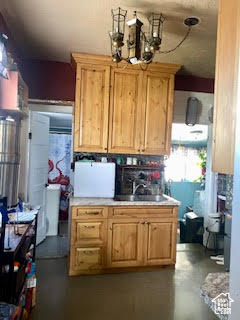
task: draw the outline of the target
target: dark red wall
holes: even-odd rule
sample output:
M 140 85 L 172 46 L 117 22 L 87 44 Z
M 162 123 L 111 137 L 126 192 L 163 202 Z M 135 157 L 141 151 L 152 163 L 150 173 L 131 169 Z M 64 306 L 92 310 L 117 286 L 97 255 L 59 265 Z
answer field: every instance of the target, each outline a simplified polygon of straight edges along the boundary
M 187 76 L 177 75 L 175 79 L 175 90 L 189 91 L 202 92 L 210 93 L 214 93 L 214 79 L 204 78 L 191 76 Z
M 22 60 L 21 72 L 23 77 L 29 88 L 29 97 L 33 99 L 54 100 L 75 100 L 75 74 L 70 64 L 61 62 L 50 61 L 32 60 Z
M 74 100 L 75 84 L 75 74 L 70 64 L 61 62 L 34 60 L 23 60 L 21 71 L 24 79 L 29 87 L 29 94 L 31 99 L 66 100 Z M 213 93 L 214 91 L 214 79 L 201 78 L 197 77 L 176 75 L 175 90 L 190 91 Z

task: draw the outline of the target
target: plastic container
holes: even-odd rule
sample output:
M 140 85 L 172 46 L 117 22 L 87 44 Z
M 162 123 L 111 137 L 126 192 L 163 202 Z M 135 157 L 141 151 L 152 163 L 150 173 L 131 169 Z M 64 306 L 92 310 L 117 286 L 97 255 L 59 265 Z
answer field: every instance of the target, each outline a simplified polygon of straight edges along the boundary
M 217 213 L 209 213 L 208 215 L 207 222 L 208 220 L 207 227 L 210 232 L 212 232 L 218 233 L 220 231 L 221 217 L 220 213 L 216 212 Z

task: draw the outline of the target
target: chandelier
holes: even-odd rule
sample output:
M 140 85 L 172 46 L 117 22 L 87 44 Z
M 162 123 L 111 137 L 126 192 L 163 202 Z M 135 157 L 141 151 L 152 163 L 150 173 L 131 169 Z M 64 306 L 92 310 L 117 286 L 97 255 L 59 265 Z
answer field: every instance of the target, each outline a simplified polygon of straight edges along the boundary
M 187 38 L 190 33 L 192 27 L 199 23 L 199 19 L 195 17 L 190 17 L 184 20 L 184 23 L 188 28 L 186 33 L 182 40 L 172 49 L 165 51 L 160 50 L 162 39 L 163 24 L 165 19 L 161 13 L 151 13 L 151 14 L 148 20 L 149 24 L 149 29 L 148 33 L 144 33 L 142 30 L 143 23 L 139 20 L 135 10 L 133 18 L 127 22 L 129 33 L 127 43 L 128 55 L 127 59 L 122 57 L 122 49 L 124 45 L 124 38 L 126 21 L 127 11 L 120 8 L 111 11 L 112 15 L 112 30 L 109 34 L 111 43 L 112 60 L 117 63 L 124 60 L 131 64 L 136 64 L 143 63 L 147 64 L 152 63 L 155 53 L 169 53 L 177 49 Z

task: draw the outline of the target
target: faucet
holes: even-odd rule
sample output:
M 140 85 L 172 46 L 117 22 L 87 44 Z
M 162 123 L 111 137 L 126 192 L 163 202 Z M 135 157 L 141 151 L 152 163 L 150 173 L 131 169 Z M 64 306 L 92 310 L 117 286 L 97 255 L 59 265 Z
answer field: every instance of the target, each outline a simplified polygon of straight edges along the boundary
M 140 186 L 145 187 L 143 188 L 147 188 L 147 185 L 142 183 L 137 185 L 136 184 L 135 180 L 133 181 L 132 190 L 132 194 L 135 195 L 136 193 L 136 192 Z

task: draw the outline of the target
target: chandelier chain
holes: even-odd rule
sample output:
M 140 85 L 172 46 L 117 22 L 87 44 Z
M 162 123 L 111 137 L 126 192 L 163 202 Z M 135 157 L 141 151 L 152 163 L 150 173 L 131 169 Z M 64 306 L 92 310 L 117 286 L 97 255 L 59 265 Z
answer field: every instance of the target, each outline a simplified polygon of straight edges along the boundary
M 188 37 L 192 28 L 192 27 L 189 26 L 187 31 L 184 37 L 177 45 L 177 46 L 172 49 L 164 51 L 159 51 L 156 53 L 162 54 L 166 54 L 170 53 L 174 51 L 181 46 L 181 45 Z

